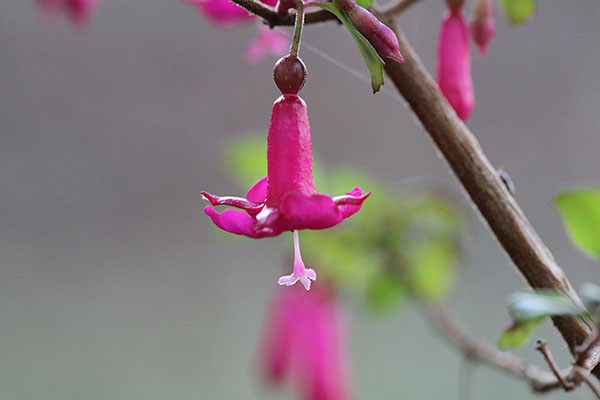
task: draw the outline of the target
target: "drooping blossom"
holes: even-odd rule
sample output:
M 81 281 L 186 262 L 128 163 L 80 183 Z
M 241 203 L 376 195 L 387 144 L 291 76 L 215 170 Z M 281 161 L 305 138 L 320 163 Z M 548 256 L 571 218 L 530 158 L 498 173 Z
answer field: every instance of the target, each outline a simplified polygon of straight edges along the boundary
M 270 54 L 276 57 L 280 57 L 286 53 L 289 47 L 289 40 L 286 35 L 281 32 L 274 29 L 270 29 L 259 21 L 259 19 L 242 8 L 228 0 L 183 0 L 197 7 L 200 13 L 210 22 L 217 27 L 227 29 L 235 28 L 245 23 L 256 21 L 258 28 L 258 37 L 250 42 L 247 46 L 246 51 L 246 59 L 252 63 L 258 63 L 265 55 Z M 261 0 L 262 3 L 274 7 L 278 0 Z
M 477 0 L 474 7 L 472 19 L 470 25 L 470 29 L 473 40 L 478 47 L 481 55 L 485 56 L 488 48 L 494 36 L 496 27 L 495 28 L 494 9 L 493 0 Z
M 58 13 L 66 13 L 74 24 L 81 26 L 89 22 L 90 19 L 97 6 L 97 0 L 37 0 L 40 6 L 43 14 L 48 17 Z
M 338 307 L 335 294 L 331 288 L 318 284 L 309 292 L 293 288 L 279 291 L 274 300 L 267 323 L 260 354 L 261 370 L 268 382 L 274 385 L 280 384 L 287 380 L 292 380 L 305 400 L 347 400 L 350 395 L 348 373 L 347 373 L 345 328 Z
M 214 206 L 225 205 L 234 207 L 241 210 L 227 210 L 219 214 L 210 206 L 205 207 L 204 211 L 218 227 L 228 232 L 253 238 L 273 237 L 287 231 L 293 231 L 295 254 L 293 274 L 279 278 L 278 284 L 290 286 L 299 280 L 308 291 L 311 281 L 316 279 L 316 273 L 311 269 L 306 269 L 300 254 L 298 231 L 304 229 L 324 229 L 332 227 L 359 211 L 363 202 L 369 195 L 357 187 L 343 195 L 334 197 L 316 192 L 313 180 L 312 167 L 312 144 L 306 104 L 297 94 L 304 84 L 305 78 L 305 67 L 301 60 L 295 56 L 289 55 L 278 61 L 274 71 L 275 82 L 283 94 L 274 102 L 269 127 L 267 141 L 267 177 L 263 178 L 250 188 L 245 198 L 235 197 L 219 197 L 202 191 L 202 195 Z
M 464 121 L 468 118 L 474 105 L 474 93 L 471 75 L 471 63 L 467 24 L 459 8 L 449 11 L 443 16 L 439 38 L 437 56 L 437 84 L 459 117 Z

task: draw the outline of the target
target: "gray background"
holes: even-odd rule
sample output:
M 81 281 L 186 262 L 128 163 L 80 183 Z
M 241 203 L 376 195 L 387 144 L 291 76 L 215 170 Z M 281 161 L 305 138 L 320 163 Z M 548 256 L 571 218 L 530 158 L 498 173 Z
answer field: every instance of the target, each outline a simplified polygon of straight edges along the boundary
M 220 165 L 219 153 L 231 140 L 266 130 L 271 104 L 278 94 L 270 78 L 272 58 L 254 67 L 244 63 L 242 52 L 255 27 L 247 26 L 233 32 L 214 29 L 191 8 L 177 1 L 105 0 L 90 28 L 80 35 L 62 20 L 50 25 L 42 23 L 32 1 L 0 1 L 0 397 L 4 399 L 35 399 L 54 400 L 255 399 L 267 397 L 255 373 L 256 347 L 267 305 L 290 239 L 253 241 L 226 237 L 218 232 L 201 211 L 200 189 L 225 194 L 242 193 Z M 534 21 L 513 29 L 497 10 L 498 32 L 486 59 L 472 53 L 477 105 L 469 123 L 494 165 L 504 165 L 516 183 L 518 200 L 577 288 L 585 280 L 599 280 L 598 267 L 572 247 L 550 202 L 560 190 L 584 184 L 600 185 L 600 107 L 600 2 L 541 1 Z M 328 167 L 352 164 L 401 189 L 412 189 L 416 176 L 435 180 L 461 198 L 459 187 L 401 101 L 389 94 L 369 95 L 369 86 L 305 47 L 303 54 L 310 76 L 302 95 L 309 104 L 315 151 Z M 360 304 L 347 303 L 346 310 L 351 327 L 351 352 L 356 399 L 455 399 L 461 357 L 430 332 L 414 308 L 386 317 L 371 317 Z M 476 214 L 470 210 L 472 227 L 457 296 L 447 308 L 478 336 L 494 341 L 507 320 L 504 297 L 525 286 Z M 443 3 L 431 0 L 415 5 L 400 23 L 430 70 L 434 70 L 436 39 Z M 350 38 L 333 23 L 307 28 L 305 41 L 362 72 L 361 60 Z M 473 386 L 473 399 L 532 398 L 526 385 L 484 367 L 477 369 Z M 555 331 L 548 327 L 539 333 L 548 339 L 562 365 L 567 361 Z M 519 353 L 541 363 L 531 344 Z M 288 398 L 285 391 L 273 393 L 273 398 Z M 568 396 L 590 398 L 588 392 Z M 559 393 L 548 398 L 567 398 Z

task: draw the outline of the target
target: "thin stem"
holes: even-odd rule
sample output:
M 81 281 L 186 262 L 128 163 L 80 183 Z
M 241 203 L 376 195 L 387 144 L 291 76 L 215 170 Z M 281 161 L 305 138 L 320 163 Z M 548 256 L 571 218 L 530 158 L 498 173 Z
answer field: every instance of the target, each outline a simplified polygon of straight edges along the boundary
M 290 50 L 290 54 L 294 56 L 298 56 L 304 22 L 304 4 L 302 0 L 296 0 L 296 16 L 294 32 L 293 36 Z
M 564 378 L 561 374 L 547 346 L 546 342 L 542 340 L 538 340 L 536 350 L 540 351 L 552 372 L 555 376 L 560 384 L 566 392 L 571 390 L 575 387 L 567 383 Z

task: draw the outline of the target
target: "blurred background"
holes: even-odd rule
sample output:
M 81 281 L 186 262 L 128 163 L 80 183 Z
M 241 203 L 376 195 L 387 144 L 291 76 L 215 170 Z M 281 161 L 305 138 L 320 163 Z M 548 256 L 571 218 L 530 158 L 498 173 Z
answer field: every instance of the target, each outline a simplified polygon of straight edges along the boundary
M 215 29 L 200 17 L 195 9 L 178 1 L 104 0 L 88 29 L 79 32 L 61 18 L 51 23 L 43 22 L 33 0 L 0 2 L 0 387 L 4 399 L 80 400 L 229 399 L 293 399 L 290 389 L 271 391 L 261 385 L 256 369 L 259 342 L 270 299 L 290 254 L 291 237 L 259 241 L 230 237 L 219 232 L 202 212 L 201 189 L 220 194 L 244 194 L 223 163 L 221 154 L 230 144 L 267 129 L 271 103 L 279 95 L 270 77 L 274 58 L 253 66 L 246 63 L 242 52 L 255 27 L 251 24 L 232 31 Z M 568 240 L 551 200 L 559 191 L 584 185 L 600 186 L 600 108 L 600 2 L 589 0 L 576 2 L 541 1 L 533 21 L 513 28 L 497 8 L 497 34 L 485 59 L 472 48 L 476 105 L 469 124 L 493 164 L 504 167 L 516 184 L 516 198 L 575 286 L 585 281 L 600 281 L 599 266 L 578 252 Z M 456 293 L 446 304 L 449 313 L 476 335 L 494 342 L 509 321 L 504 298 L 526 285 L 464 197 L 462 191 L 403 102 L 389 90 L 372 97 L 369 85 L 341 68 L 339 62 L 365 74 L 360 56 L 348 34 L 332 22 L 306 28 L 304 42 L 338 60 L 333 64 L 307 46 L 301 51 L 310 75 L 302 94 L 309 106 L 315 153 L 325 168 L 352 166 L 401 192 L 414 193 L 434 186 L 450 195 L 467 216 L 468 224 Z M 381 316 L 370 314 L 361 302 L 350 299 L 343 305 L 350 328 L 350 355 L 355 399 L 457 399 L 461 356 L 433 333 L 414 307 L 409 306 Z M 401 26 L 430 71 L 435 71 L 435 52 L 442 1 L 421 1 L 400 18 Z M 472 399 L 534 398 L 527 385 L 483 366 L 475 370 Z M 547 322 L 537 336 L 544 336 L 562 366 L 569 358 L 557 333 Z M 542 365 L 531 343 L 516 352 Z M 587 398 L 588 392 L 557 393 L 546 398 Z

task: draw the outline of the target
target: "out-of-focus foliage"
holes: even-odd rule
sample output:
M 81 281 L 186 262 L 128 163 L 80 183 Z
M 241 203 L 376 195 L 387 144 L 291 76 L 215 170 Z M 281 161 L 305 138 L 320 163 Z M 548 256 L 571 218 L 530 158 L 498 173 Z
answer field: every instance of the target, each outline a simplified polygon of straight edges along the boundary
M 571 238 L 579 248 L 589 255 L 590 255 L 600 260 L 600 191 L 594 188 L 585 188 L 581 189 L 562 193 L 556 197 L 555 202 L 556 206 L 559 210 L 566 228 Z
M 377 92 L 383 83 L 383 61 L 371 44 L 356 28 L 345 12 L 338 10 L 331 2 L 316 2 L 312 4 L 323 8 L 335 15 L 343 24 L 356 43 L 357 46 L 363 58 L 366 67 L 371 79 L 372 88 L 374 93 Z M 371 0 L 366 2 L 373 2 Z
M 302 251 L 306 264 L 317 269 L 320 279 L 328 279 L 339 287 L 360 294 L 374 311 L 383 311 L 400 304 L 414 294 L 429 301 L 442 299 L 451 289 L 455 278 L 460 236 L 463 231 L 462 216 L 451 204 L 437 197 L 429 195 L 401 195 L 362 173 L 343 168 L 326 174 L 316 167 L 315 180 L 317 192 L 327 193 L 335 196 L 348 192 L 357 184 L 364 190 L 373 192 L 360 211 L 349 220 L 332 229 L 325 231 L 302 231 L 300 235 Z M 238 142 L 228 148 L 226 155 L 227 165 L 232 174 L 240 179 L 240 184 L 246 187 L 265 175 L 265 139 L 257 138 Z
M 592 311 L 600 307 L 600 286 L 592 283 L 587 282 L 582 285 L 580 291 L 580 295 L 585 303 L 589 310 Z
M 507 15 L 510 21 L 514 24 L 520 24 L 528 20 L 532 16 L 535 11 L 535 0 L 500 0 L 500 4 Z
M 372 4 L 373 2 L 373 0 L 357 0 L 356 3 L 358 5 L 364 8 L 366 8 Z
M 513 321 L 513 324 L 504 330 L 498 342 L 498 346 L 503 349 L 514 347 L 515 348 L 523 345 L 542 321 L 547 318 L 556 315 L 581 315 L 586 314 L 586 310 L 583 310 L 578 307 L 567 297 L 563 294 L 549 290 L 541 290 L 536 292 L 519 292 L 512 295 L 507 299 L 507 307 Z

